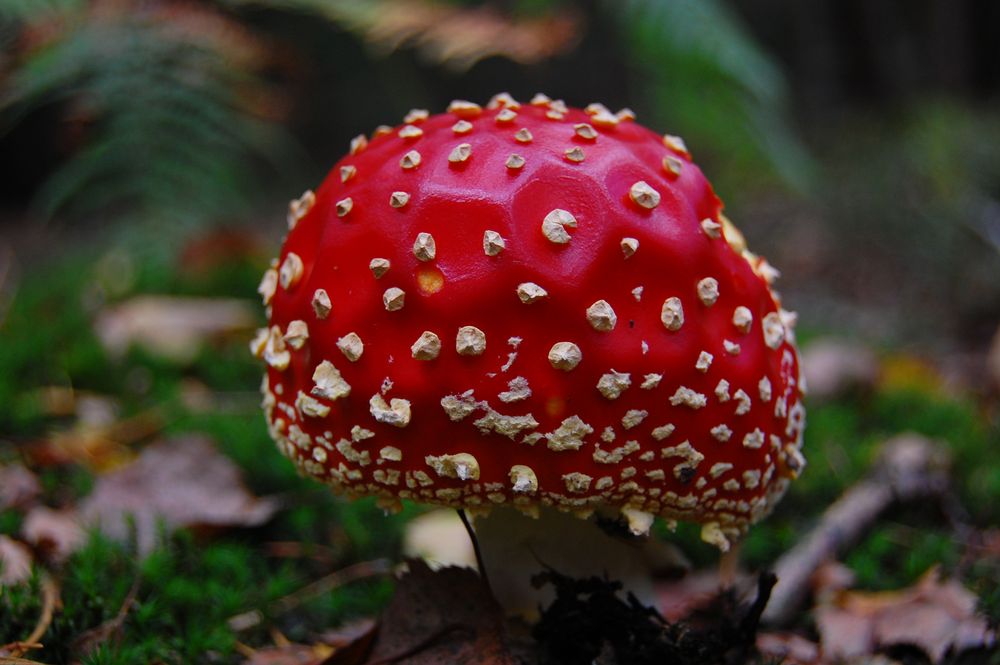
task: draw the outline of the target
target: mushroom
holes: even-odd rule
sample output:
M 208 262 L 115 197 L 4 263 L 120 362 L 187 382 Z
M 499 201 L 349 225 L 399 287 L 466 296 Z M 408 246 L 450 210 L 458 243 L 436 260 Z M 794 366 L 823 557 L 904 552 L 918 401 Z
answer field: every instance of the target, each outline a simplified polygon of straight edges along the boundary
M 355 143 L 311 198 L 294 201 L 296 221 L 277 260 L 278 286 L 264 290 L 270 320 L 252 348 L 269 364 L 262 388 L 267 424 L 279 448 L 300 470 L 350 497 L 374 495 L 386 510 L 398 510 L 402 499 L 469 510 L 483 544 L 513 547 L 520 534 L 562 533 L 557 549 L 592 536 L 564 535 L 578 527 L 593 530 L 591 516 L 614 516 L 634 534 L 647 533 L 655 518 L 701 524 L 701 537 L 725 552 L 771 509 L 803 467 L 804 408 L 792 316 L 769 286 L 777 271 L 750 251 L 680 138 L 658 134 L 597 104 L 580 111 L 542 96 L 524 105 L 504 94 L 486 107 L 456 102 L 447 113 L 419 117 L 419 133 L 405 126 Z M 490 575 L 501 562 L 484 553 Z M 516 520 L 543 519 L 529 529 Z M 606 559 L 590 570 L 612 570 Z

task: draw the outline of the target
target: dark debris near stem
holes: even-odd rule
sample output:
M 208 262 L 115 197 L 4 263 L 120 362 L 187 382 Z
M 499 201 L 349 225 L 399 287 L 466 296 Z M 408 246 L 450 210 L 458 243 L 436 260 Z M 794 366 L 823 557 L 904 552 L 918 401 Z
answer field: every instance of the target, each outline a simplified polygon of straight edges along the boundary
M 556 599 L 542 613 L 531 633 L 544 653 L 544 663 L 554 665 L 589 665 L 594 662 L 621 665 L 707 665 L 714 664 L 733 665 L 745 663 L 754 655 L 758 624 L 777 578 L 771 573 L 762 573 L 758 580 L 756 600 L 749 604 L 741 604 L 732 589 L 722 592 L 710 606 L 683 622 L 671 623 L 654 609 L 644 606 L 629 592 L 624 600 L 618 593 L 622 587 L 621 582 L 597 577 L 574 579 L 549 569 L 533 577 L 532 583 L 539 587 L 550 584 L 556 589 Z

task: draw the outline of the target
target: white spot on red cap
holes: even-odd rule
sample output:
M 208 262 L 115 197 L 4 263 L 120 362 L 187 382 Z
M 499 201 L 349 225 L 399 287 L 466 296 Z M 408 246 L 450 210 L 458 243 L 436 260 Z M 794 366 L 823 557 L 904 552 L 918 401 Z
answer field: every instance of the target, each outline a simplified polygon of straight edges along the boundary
M 458 331 L 456 338 L 456 350 L 459 355 L 474 356 L 482 355 L 485 351 L 486 347 L 486 336 L 484 332 L 475 326 L 462 326 Z
M 538 482 L 536 474 L 530 467 L 523 465 L 513 465 L 509 472 L 509 477 L 512 484 L 512 491 L 516 493 L 525 494 L 532 494 L 536 492 L 538 488 Z
M 297 199 L 290 200 L 287 218 L 289 231 L 295 228 L 299 220 L 306 215 L 315 203 L 316 199 L 314 192 L 311 190 L 307 190 Z
M 668 148 L 677 152 L 683 153 L 687 153 L 688 150 L 684 141 L 681 137 L 668 134 L 663 135 L 663 144 Z
M 703 373 L 707 372 L 711 365 L 713 360 L 713 355 L 703 350 L 699 355 L 695 365 L 697 370 Z
M 604 300 L 598 300 L 588 307 L 586 311 L 587 318 L 592 327 L 596 330 L 603 332 L 610 332 L 615 328 L 617 321 L 617 316 L 610 304 Z
M 697 289 L 698 297 L 705 306 L 712 306 L 717 300 L 719 296 L 719 287 L 718 282 L 715 278 L 707 277 L 699 281 L 697 285 Z
M 390 260 L 383 258 L 372 258 L 369 264 L 369 268 L 376 279 L 380 278 L 390 269 L 391 265 Z
M 649 373 L 644 375 L 643 383 L 640 386 L 641 389 L 647 390 L 651 390 L 658 387 L 663 377 L 663 375 L 659 373 Z
M 310 392 L 314 395 L 332 400 L 336 400 L 348 396 L 351 391 L 351 386 L 344 380 L 339 371 L 331 362 L 324 360 L 315 368 L 312 378 L 314 385 Z
M 684 386 L 679 386 L 669 401 L 672 405 L 677 406 L 681 405 L 686 406 L 692 409 L 699 409 L 705 406 L 707 402 L 705 395 Z
M 390 196 L 390 206 L 397 209 L 405 207 L 408 203 L 410 199 L 410 194 L 404 191 L 394 191 Z
M 402 428 L 408 425 L 411 419 L 411 406 L 408 400 L 397 398 L 393 398 L 387 403 L 381 394 L 377 393 L 369 399 L 370 413 L 377 422 L 391 425 Z
M 586 493 L 589 489 L 593 478 L 589 475 L 578 472 L 573 472 L 568 474 L 564 474 L 562 478 L 565 484 L 566 488 L 570 493 L 579 494 Z
M 403 308 L 405 301 L 405 292 L 401 289 L 397 287 L 389 287 L 383 294 L 383 302 L 384 306 L 387 311 L 397 311 Z
M 515 140 L 521 143 L 529 143 L 533 141 L 533 136 L 529 129 L 525 128 L 521 128 L 516 132 L 514 136 Z
M 505 241 L 498 232 L 491 230 L 485 230 L 483 238 L 483 245 L 484 253 L 488 256 L 498 256 L 506 247 Z
M 432 235 L 426 232 L 422 232 L 417 235 L 413 245 L 413 254 L 419 260 L 424 262 L 429 261 L 434 259 L 436 255 L 436 244 Z
M 518 170 L 522 168 L 525 164 L 525 158 L 518 154 L 514 153 L 507 158 L 505 164 L 506 168 L 513 170 Z
M 630 374 L 618 372 L 612 369 L 611 372 L 603 374 L 600 378 L 596 386 L 599 392 L 606 398 L 610 400 L 618 399 L 623 391 L 630 387 L 631 383 Z
M 570 371 L 576 368 L 582 360 L 582 353 L 579 347 L 573 342 L 558 342 L 552 346 L 548 353 L 548 359 L 553 368 L 559 369 L 565 371 Z
M 270 304 L 277 289 L 279 278 L 277 269 L 269 268 L 264 273 L 258 287 L 257 292 L 261 295 L 263 304 L 266 306 Z
M 667 330 L 674 332 L 680 329 L 684 322 L 684 314 L 682 304 L 679 298 L 675 297 L 670 297 L 664 301 L 661 310 L 661 321 Z
M 362 355 L 364 351 L 364 344 L 360 337 L 354 332 L 350 332 L 338 339 L 336 345 L 348 360 L 355 363 Z
M 419 166 L 422 159 L 421 154 L 415 150 L 411 150 L 402 156 L 400 163 L 401 168 L 405 170 L 410 170 Z
M 349 153 L 352 155 L 356 155 L 363 151 L 367 147 L 368 143 L 367 137 L 363 134 L 359 134 L 350 141 Z
M 786 333 L 785 328 L 780 316 L 777 312 L 771 312 L 764 317 L 762 326 L 765 343 L 770 349 L 778 349 L 784 341 Z
M 403 123 L 419 123 L 425 121 L 429 116 L 429 111 L 425 109 L 412 109 L 404 116 Z
M 545 435 L 547 439 L 547 447 L 553 451 L 578 450 L 583 444 L 583 437 L 593 433 L 593 428 L 578 416 L 574 415 L 563 420 L 557 429 Z
M 585 159 L 585 154 L 582 148 L 576 146 L 564 151 L 564 158 L 568 161 L 575 163 L 582 163 Z
M 295 286 L 301 278 L 304 271 L 304 266 L 301 258 L 295 253 L 289 252 L 281 265 L 279 272 L 279 282 L 282 288 L 288 290 Z
M 283 339 L 292 349 L 298 350 L 302 348 L 309 336 L 308 326 L 305 321 L 299 320 L 292 320 L 289 324 Z
M 752 325 L 753 319 L 752 312 L 746 306 L 737 306 L 734 311 L 732 320 L 734 325 L 740 333 L 744 334 L 748 333 Z
M 315 290 L 311 303 L 315 314 L 317 318 L 322 320 L 327 318 L 332 308 L 332 304 L 329 296 L 325 289 L 320 288 Z
M 589 123 L 580 123 L 575 125 L 574 126 L 574 132 L 576 136 L 584 140 L 593 141 L 599 136 L 596 131 Z
M 724 442 L 728 441 L 732 435 L 732 430 L 726 424 L 720 424 L 710 429 L 711 435 L 719 441 Z
M 455 164 L 467 162 L 471 156 L 472 152 L 472 146 L 468 143 L 462 143 L 455 147 L 450 153 L 448 157 L 448 162 Z
M 457 135 L 463 135 L 468 133 L 472 131 L 473 125 L 469 122 L 463 119 L 456 122 L 452 127 L 452 131 Z
M 636 182 L 630 187 L 629 194 L 632 201 L 641 207 L 649 210 L 653 209 L 659 205 L 661 198 L 660 194 L 645 181 L 640 180 Z
M 571 238 L 565 227 L 573 228 L 577 228 L 577 220 L 571 213 L 563 209 L 557 208 L 549 212 L 545 217 L 542 222 L 541 228 L 544 236 L 550 241 L 557 244 L 568 244 Z
M 351 197 L 347 197 L 336 202 L 335 207 L 336 213 L 338 217 L 345 217 L 353 208 L 353 201 Z
M 475 118 L 482 114 L 482 107 L 478 104 L 465 100 L 453 100 L 447 108 L 447 111 L 456 115 L 461 118 Z
M 421 335 L 411 346 L 411 354 L 413 358 L 420 360 L 432 360 L 438 357 L 441 349 L 441 342 L 439 336 L 430 331 L 424 331 Z
M 662 161 L 661 165 L 664 171 L 669 175 L 675 177 L 679 176 L 681 174 L 683 166 L 683 161 L 672 155 L 665 155 Z
M 495 117 L 495 122 L 498 124 L 507 124 L 513 122 L 513 120 L 517 118 L 517 113 L 510 108 L 503 108 Z
M 533 303 L 548 296 L 547 290 L 532 282 L 526 282 L 521 284 L 517 288 L 517 294 L 522 303 L 529 304 Z
M 468 453 L 457 453 L 459 454 L 437 456 L 429 455 L 425 457 L 425 461 L 439 476 L 466 481 L 480 479 L 480 465 L 474 456 Z
M 410 124 L 406 124 L 398 132 L 399 137 L 405 140 L 414 140 L 421 137 L 424 133 L 422 129 Z
M 639 245 L 639 241 L 635 238 L 630 237 L 626 237 L 621 240 L 620 245 L 622 252 L 626 259 L 634 255 L 638 249 Z

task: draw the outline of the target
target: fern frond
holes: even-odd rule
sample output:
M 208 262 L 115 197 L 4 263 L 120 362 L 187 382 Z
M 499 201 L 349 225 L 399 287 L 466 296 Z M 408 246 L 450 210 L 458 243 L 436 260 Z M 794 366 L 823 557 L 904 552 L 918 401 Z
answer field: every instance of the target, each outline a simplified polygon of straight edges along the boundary
M 791 128 L 785 113 L 786 89 L 780 70 L 745 31 L 738 20 L 720 0 L 604 0 L 604 11 L 614 17 L 642 72 L 642 90 L 646 91 L 648 105 L 662 116 L 657 119 L 690 135 L 694 143 L 709 146 L 744 170 L 766 165 L 785 182 L 797 189 L 807 189 L 811 179 L 812 161 Z

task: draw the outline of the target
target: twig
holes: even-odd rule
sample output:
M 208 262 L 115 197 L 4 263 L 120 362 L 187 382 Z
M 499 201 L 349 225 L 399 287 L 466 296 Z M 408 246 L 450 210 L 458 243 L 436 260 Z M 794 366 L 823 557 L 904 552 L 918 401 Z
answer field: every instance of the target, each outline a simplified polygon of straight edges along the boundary
M 296 591 L 273 602 L 268 609 L 271 615 L 286 613 L 312 598 L 326 593 L 351 582 L 370 577 L 388 574 L 392 568 L 390 561 L 384 558 L 370 561 L 359 562 L 330 574 Z M 241 632 L 260 625 L 264 619 L 264 614 L 259 610 L 255 609 L 231 617 L 227 622 L 232 631 Z
M 42 572 L 41 588 L 43 604 L 41 613 L 32 632 L 26 639 L 22 641 L 0 646 L 0 653 L 9 653 L 15 662 L 25 653 L 29 650 L 39 648 L 43 646 L 39 641 L 47 631 L 51 624 L 55 609 L 59 601 L 60 590 L 58 584 L 46 573 Z
M 774 569 L 778 579 L 763 617 L 765 622 L 781 625 L 791 621 L 808 592 L 809 580 L 821 564 L 835 557 L 857 541 L 888 507 L 897 502 L 907 502 L 930 496 L 943 497 L 948 485 L 945 456 L 940 446 L 917 434 L 903 434 L 884 443 L 882 454 L 871 477 L 854 485 L 823 513 L 819 523 L 794 548 L 778 559 Z
M 472 544 L 477 565 L 481 579 L 489 595 L 492 597 L 493 593 L 484 563 L 480 546 L 477 536 L 472 526 L 464 509 L 460 507 L 457 512 L 469 537 Z
M 74 650 L 84 654 L 92 653 L 94 649 L 120 631 L 136 599 L 141 583 L 141 575 L 138 571 L 134 577 L 132 584 L 117 614 L 111 619 L 79 635 L 74 641 Z

